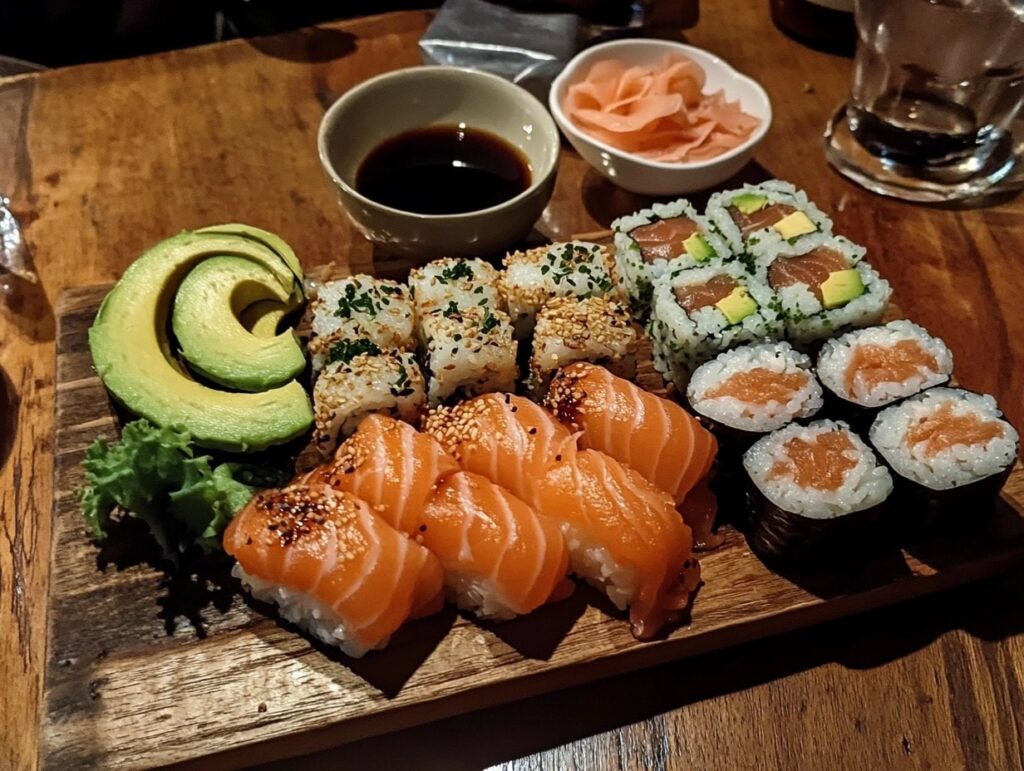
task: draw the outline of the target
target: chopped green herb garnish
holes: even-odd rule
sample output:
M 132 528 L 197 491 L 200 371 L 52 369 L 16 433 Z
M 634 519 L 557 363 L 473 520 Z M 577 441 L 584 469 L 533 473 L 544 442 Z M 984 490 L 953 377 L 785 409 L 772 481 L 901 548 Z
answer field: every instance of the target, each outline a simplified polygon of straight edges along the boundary
M 355 357 L 362 354 L 375 355 L 381 354 L 381 350 L 377 345 L 367 338 L 360 338 L 352 340 L 340 340 L 332 344 L 328 350 L 327 363 L 340 362 L 346 364 L 350 363 Z
M 443 269 L 440 275 L 441 280 L 445 282 L 461 279 L 469 279 L 473 278 L 473 273 L 467 261 L 460 260 Z

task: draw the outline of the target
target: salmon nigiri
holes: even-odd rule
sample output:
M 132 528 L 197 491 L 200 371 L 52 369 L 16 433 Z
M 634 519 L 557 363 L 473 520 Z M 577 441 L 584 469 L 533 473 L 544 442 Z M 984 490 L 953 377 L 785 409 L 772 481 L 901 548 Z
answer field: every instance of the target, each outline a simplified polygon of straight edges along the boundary
M 225 551 L 237 560 L 233 572 L 256 599 L 277 603 L 281 615 L 322 641 L 356 658 L 386 644 L 391 634 L 408 619 L 438 611 L 443 603 L 443 575 L 440 563 L 429 551 L 373 515 L 367 504 L 354 496 L 323 485 L 300 484 L 256 495 L 226 528 L 223 541 Z
M 361 422 L 356 432 L 338 448 L 332 461 L 313 472 L 307 480 L 324 482 L 339 490 L 351 493 L 368 502 L 375 513 L 396 529 L 410 536 L 414 535 L 427 501 L 442 477 L 460 470 L 456 461 L 444 451 L 434 438 L 418 431 L 408 424 L 387 416 L 374 414 L 367 417 Z
M 505 619 L 528 613 L 545 603 L 567 597 L 573 587 L 567 577 L 568 555 L 561 531 L 555 523 L 541 517 L 527 504 L 482 476 L 466 472 L 460 472 L 444 478 L 425 508 L 417 540 L 438 557 L 445 572 L 445 583 L 458 605 L 484 618 Z
M 573 464 L 562 464 L 553 468 L 540 483 L 546 511 L 553 512 L 565 535 L 570 555 L 572 571 L 606 593 L 610 600 L 621 609 L 629 607 L 632 632 L 639 639 L 650 639 L 665 625 L 674 621 L 686 607 L 700 580 L 699 564 L 692 557 L 692 532 L 677 512 L 670 496 L 653 485 L 638 473 L 605 454 L 594 450 L 580 450 Z
M 538 482 L 552 466 L 572 461 L 576 450 L 576 437 L 542 408 L 530 400 L 510 394 L 492 393 L 480 396 L 452 407 L 441 407 L 431 411 L 424 422 L 424 430 L 434 436 L 448 452 L 452 454 L 463 469 L 479 474 L 504 487 L 518 497 L 539 509 L 535 499 Z
M 634 469 L 655 485 L 669 493 L 677 504 L 708 474 L 717 452 L 717 443 L 714 437 L 678 404 L 650 393 L 602 367 L 585 362 L 576 362 L 562 369 L 552 382 L 545 404 L 556 416 L 572 430 L 580 432 L 580 447 L 599 450 Z

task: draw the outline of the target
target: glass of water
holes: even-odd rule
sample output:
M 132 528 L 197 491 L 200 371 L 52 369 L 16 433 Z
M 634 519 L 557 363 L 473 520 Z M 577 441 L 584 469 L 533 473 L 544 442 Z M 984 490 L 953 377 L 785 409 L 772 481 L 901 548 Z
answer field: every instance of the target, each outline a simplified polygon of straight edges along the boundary
M 945 201 L 981 195 L 1010 174 L 1024 147 L 1024 0 L 856 0 L 857 54 L 851 98 L 830 121 L 825 133 L 827 158 L 839 172 L 875 192 L 915 201 Z

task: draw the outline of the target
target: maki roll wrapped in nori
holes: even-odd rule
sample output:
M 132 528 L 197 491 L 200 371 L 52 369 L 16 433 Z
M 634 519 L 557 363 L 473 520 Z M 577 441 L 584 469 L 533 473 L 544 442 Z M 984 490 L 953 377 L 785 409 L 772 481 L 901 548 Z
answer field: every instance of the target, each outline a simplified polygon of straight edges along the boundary
M 776 430 L 793 421 L 814 416 L 822 406 L 822 389 L 812 371 L 810 358 L 783 342 L 773 342 L 743 346 L 723 353 L 694 370 L 687 389 L 687 397 L 692 408 L 714 431 L 725 449 L 743 453 L 760 435 Z
M 876 536 L 875 526 L 893 489 L 893 481 L 888 469 L 878 462 L 872 450 L 842 422 L 821 419 L 804 426 L 793 424 L 761 438 L 744 454 L 743 466 L 750 480 L 752 511 L 748 541 L 753 549 L 768 560 L 789 563 L 802 563 L 837 558 L 839 550 Z
M 532 332 L 538 312 L 549 299 L 560 297 L 608 297 L 612 299 L 622 299 L 613 257 L 603 245 L 582 241 L 571 241 L 510 253 L 503 260 L 505 268 L 500 280 L 501 291 L 514 325 L 517 339 L 527 339 Z
M 790 183 L 780 180 L 771 180 L 757 185 L 745 185 L 740 189 L 719 192 L 710 197 L 707 208 L 707 217 L 735 254 L 746 254 L 757 257 L 767 248 L 783 243 L 816 245 L 832 234 L 832 222 L 805 194 Z
M 925 329 L 907 320 L 897 320 L 885 325 L 856 330 L 826 341 L 818 355 L 817 370 L 819 378 L 833 398 L 837 412 L 867 428 L 879 409 L 948 381 L 953 369 L 953 356 L 943 341 L 930 335 Z
M 701 265 L 717 257 L 724 258 L 730 253 L 727 244 L 704 217 L 684 198 L 670 203 L 659 204 L 613 221 L 616 267 L 627 292 L 633 312 L 644 320 L 650 311 L 654 279 L 664 273 L 670 261 L 679 258 L 689 266 Z
M 928 390 L 882 411 L 871 426 L 869 439 L 896 475 L 898 496 L 908 527 L 937 524 L 956 512 L 959 524 L 981 511 L 994 500 L 1010 473 L 1019 453 L 1019 435 L 1011 424 L 1004 419 L 993 397 L 958 389 L 940 387 Z
M 692 369 L 723 351 L 742 343 L 772 339 L 779 336 L 782 322 L 777 310 L 777 301 L 764 280 L 763 274 L 751 275 L 741 263 L 715 261 L 707 266 L 694 268 L 673 260 L 664 274 L 655 280 L 652 311 L 647 330 L 652 342 L 655 367 L 678 388 L 684 389 Z

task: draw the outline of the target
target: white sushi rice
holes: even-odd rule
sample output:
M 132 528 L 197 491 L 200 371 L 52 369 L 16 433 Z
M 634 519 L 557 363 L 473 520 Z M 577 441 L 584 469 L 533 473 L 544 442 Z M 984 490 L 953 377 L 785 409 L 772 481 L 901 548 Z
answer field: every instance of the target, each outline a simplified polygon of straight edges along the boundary
M 494 620 L 508 620 L 516 617 L 520 613 L 504 599 L 500 590 L 495 581 L 489 577 L 457 572 L 449 569 L 445 571 L 445 584 L 447 597 L 460 608 L 471 612 L 479 618 Z
M 797 243 L 813 243 L 831 235 L 833 226 L 831 221 L 807 196 L 805 192 L 796 189 L 791 183 L 775 179 L 757 185 L 745 184 L 742 188 L 719 192 L 710 197 L 706 210 L 707 218 L 722 237 L 734 254 L 749 253 L 755 254 L 774 245 L 787 243 L 773 227 L 752 231 L 745 240 L 728 209 L 733 199 L 739 195 L 752 194 L 766 197 L 769 204 L 787 204 L 804 213 L 818 227 L 816 232 L 797 237 Z
M 426 399 L 424 377 L 413 354 L 409 352 L 388 352 L 378 355 L 360 354 L 348 362 L 335 362 L 326 366 L 313 387 L 315 427 L 314 441 L 321 453 L 326 456 L 336 447 L 340 437 L 347 436 L 354 432 L 363 418 L 372 413 L 384 413 L 413 424 L 417 422 Z
M 805 426 L 793 424 L 763 437 L 752 445 L 744 455 L 743 464 L 752 481 L 766 498 L 781 509 L 812 519 L 832 519 L 873 507 L 885 501 L 893 490 L 893 481 L 888 469 L 879 463 L 871 449 L 841 421 L 821 420 Z M 785 467 L 791 464 L 785 445 L 795 437 L 812 443 L 817 436 L 834 431 L 846 432 L 854 446 L 849 459 L 856 461 L 856 465 L 846 472 L 843 482 L 836 490 L 798 487 L 791 476 L 773 474 L 777 466 Z
M 316 299 L 313 303 L 312 333 L 318 337 L 349 338 L 368 338 L 383 349 L 409 350 L 415 346 L 413 305 L 408 287 L 394 281 L 379 279 L 366 275 L 356 275 L 343 279 L 327 282 L 320 286 Z
M 603 545 L 583 529 L 563 522 L 561 526 L 570 558 L 570 571 L 604 593 L 618 610 L 625 610 L 631 603 L 637 592 L 641 577 L 639 571 L 633 566 L 616 561 L 607 547 Z
M 932 336 L 923 328 L 907 320 L 897 320 L 885 325 L 854 331 L 826 341 L 818 357 L 817 372 L 825 386 L 844 399 L 864 407 L 882 406 L 948 381 L 953 369 L 953 356 L 942 340 Z M 854 374 L 852 389 L 847 390 L 847 379 L 854 354 L 861 345 L 888 348 L 905 341 L 915 342 L 925 354 L 933 358 L 938 366 L 934 369 L 925 364 L 918 365 L 915 373 L 905 380 L 881 382 L 870 388 L 858 374 Z
M 695 411 L 717 422 L 743 431 L 762 432 L 773 431 L 794 420 L 813 416 L 822 407 L 822 389 L 812 371 L 810 357 L 794 350 L 787 342 L 747 345 L 724 353 L 695 369 L 688 386 L 687 397 Z M 792 392 L 791 398 L 784 402 L 770 400 L 764 403 L 748 402 L 732 396 L 708 397 L 709 393 L 734 376 L 756 369 L 763 369 L 781 375 L 801 374 L 806 376 L 805 386 Z
M 409 284 L 417 312 L 422 316 L 436 309 L 447 307 L 453 302 L 460 308 L 478 305 L 505 310 L 498 287 L 499 271 L 489 263 L 481 259 L 442 258 L 410 271 Z
M 654 280 L 665 272 L 670 260 L 659 258 L 649 262 L 644 259 L 640 246 L 629 233 L 635 229 L 662 220 L 685 216 L 697 224 L 699 233 L 714 253 L 713 257 L 726 258 L 730 253 L 729 247 L 721 236 L 713 230 L 709 221 L 703 216 L 684 198 L 665 204 L 656 203 L 651 207 L 620 218 L 613 222 L 615 258 L 617 271 L 626 290 L 635 313 L 645 316 L 649 311 Z M 689 267 L 697 266 L 708 260 L 698 260 L 685 253 L 672 256 L 680 259 Z
M 310 594 L 283 587 L 276 583 L 248 574 L 237 562 L 232 569 L 232 575 L 240 580 L 248 592 L 259 601 L 275 604 L 282 617 L 298 626 L 325 644 L 336 647 L 353 658 L 359 658 L 372 649 L 361 645 L 353 640 L 344 620 L 329 607 Z M 373 649 L 386 647 L 387 638 Z
M 647 330 L 651 338 L 656 368 L 679 388 L 684 388 L 692 369 L 723 351 L 743 343 L 780 338 L 781 324 L 776 308 L 777 302 L 762 275 L 751 276 L 740 262 L 717 262 L 706 267 L 690 268 L 673 260 L 667 272 L 655 280 L 652 313 Z M 717 307 L 709 306 L 690 313 L 680 306 L 674 293 L 677 288 L 703 284 L 720 275 L 728 275 L 746 289 L 758 305 L 758 310 L 734 325 Z
M 604 246 L 582 241 L 570 241 L 508 254 L 504 259 L 505 269 L 501 276 L 500 287 L 516 332 L 516 339 L 525 339 L 532 333 L 536 315 L 546 301 L 555 297 L 610 297 L 618 300 L 621 296 L 614 260 Z
M 777 291 L 785 321 L 785 336 L 791 341 L 798 344 L 805 344 L 831 337 L 849 329 L 874 325 L 881 320 L 892 294 L 890 283 L 880 276 L 877 271 L 866 262 L 860 262 L 855 267 L 866 290 L 861 295 L 839 307 L 826 309 L 813 292 L 805 284 L 796 284 L 785 287 Z
M 548 300 L 537 315 L 530 366 L 529 386 L 534 398 L 542 398 L 555 371 L 575 361 L 587 361 L 601 364 L 620 377 L 631 378 L 635 376 L 638 335 L 629 312 L 623 304 L 601 297 L 576 298 L 566 297 Z
M 456 395 L 468 398 L 475 395 L 496 391 L 514 391 L 518 372 L 516 361 L 517 346 L 513 336 L 513 328 L 507 314 L 491 307 L 470 306 L 461 310 L 457 308 L 435 310 L 420 318 L 420 330 L 423 354 L 428 376 L 428 399 L 431 406 Z
M 950 388 L 934 388 L 880 412 L 870 430 L 870 441 L 898 474 L 933 490 L 946 490 L 972 483 L 1001 472 L 1015 461 L 1019 447 L 1019 434 L 1003 417 L 993 397 Z M 956 444 L 933 455 L 927 455 L 925 441 L 908 447 L 907 434 L 911 427 L 927 419 L 945 404 L 950 404 L 954 415 L 974 415 L 983 421 L 996 423 L 1002 428 L 1002 435 L 991 439 L 982 445 Z

